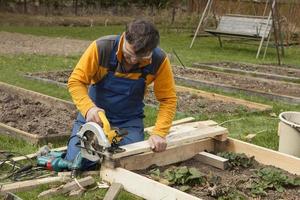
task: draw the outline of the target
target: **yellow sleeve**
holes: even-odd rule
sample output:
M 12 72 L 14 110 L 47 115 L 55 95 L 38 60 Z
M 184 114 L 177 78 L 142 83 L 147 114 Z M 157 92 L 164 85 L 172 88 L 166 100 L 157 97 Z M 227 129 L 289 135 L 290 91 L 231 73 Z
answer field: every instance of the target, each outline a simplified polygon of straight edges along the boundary
M 168 58 L 165 58 L 164 62 L 161 65 L 156 75 L 154 82 L 154 92 L 157 99 L 160 102 L 158 114 L 154 130 L 153 130 L 152 134 L 155 134 L 164 137 L 167 135 L 171 126 L 173 118 L 174 118 L 176 110 L 176 106 L 177 100 L 175 88 L 175 83 L 171 67 L 170 62 Z
M 88 95 L 88 87 L 92 82 L 95 78 L 94 77 L 98 72 L 99 68 L 98 55 L 96 41 L 94 41 L 87 49 L 82 56 L 73 71 L 68 81 L 68 89 L 75 104 L 77 108 L 85 118 L 87 112 L 91 107 L 95 106 L 94 104 Z

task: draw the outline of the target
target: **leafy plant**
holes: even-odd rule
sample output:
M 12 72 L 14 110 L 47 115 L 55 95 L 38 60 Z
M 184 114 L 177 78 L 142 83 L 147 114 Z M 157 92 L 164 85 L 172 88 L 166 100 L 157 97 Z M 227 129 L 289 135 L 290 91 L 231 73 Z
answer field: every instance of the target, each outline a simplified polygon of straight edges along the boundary
M 284 191 L 284 187 L 291 186 L 300 186 L 300 179 L 299 177 L 295 178 L 290 178 L 284 174 L 283 174 L 281 170 L 269 167 L 265 168 L 263 168 L 258 170 L 256 174 L 257 175 L 259 179 L 254 181 L 252 185 L 251 186 L 251 193 L 254 195 L 265 195 L 267 194 L 266 190 L 270 189 L 274 189 L 279 192 L 283 192 Z
M 181 167 L 171 167 L 167 169 L 162 173 L 161 173 L 159 169 L 154 169 L 150 171 L 151 175 L 150 176 L 155 180 L 156 180 L 160 181 L 165 179 L 171 185 L 192 186 L 196 185 L 197 184 L 201 184 L 199 185 L 206 183 L 207 179 L 206 176 L 201 173 L 198 169 L 194 168 L 189 168 L 185 166 Z M 182 187 L 182 190 L 187 190 L 190 188 L 188 187 Z M 166 181 L 162 181 L 165 182 L 167 182 Z
M 254 157 L 248 157 L 243 153 L 224 152 L 223 152 L 221 152 L 216 155 L 220 156 L 229 160 L 228 168 L 231 169 L 238 167 L 248 168 L 252 166 L 253 166 L 254 161 Z

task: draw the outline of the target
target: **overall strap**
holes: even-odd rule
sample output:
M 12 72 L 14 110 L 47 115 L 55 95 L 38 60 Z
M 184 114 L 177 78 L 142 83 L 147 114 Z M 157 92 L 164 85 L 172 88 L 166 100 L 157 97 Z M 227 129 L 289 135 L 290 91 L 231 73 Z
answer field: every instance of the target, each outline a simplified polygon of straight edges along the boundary
M 120 36 L 118 35 L 109 35 L 100 38 L 96 40 L 97 47 L 98 53 L 99 65 L 103 67 L 108 68 L 108 70 L 113 71 L 117 68 L 118 64 L 118 61 L 116 55 L 117 50 L 119 42 Z

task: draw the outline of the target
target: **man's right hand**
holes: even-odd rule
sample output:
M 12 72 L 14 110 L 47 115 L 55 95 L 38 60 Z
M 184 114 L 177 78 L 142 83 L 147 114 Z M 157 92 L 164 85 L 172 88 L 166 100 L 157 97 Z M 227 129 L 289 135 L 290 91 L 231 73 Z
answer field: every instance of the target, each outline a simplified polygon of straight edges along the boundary
M 89 122 L 93 122 L 97 123 L 102 126 L 103 126 L 103 124 L 100 118 L 99 117 L 98 112 L 105 112 L 104 110 L 95 106 L 91 108 L 90 108 L 87 113 L 86 116 L 86 121 Z

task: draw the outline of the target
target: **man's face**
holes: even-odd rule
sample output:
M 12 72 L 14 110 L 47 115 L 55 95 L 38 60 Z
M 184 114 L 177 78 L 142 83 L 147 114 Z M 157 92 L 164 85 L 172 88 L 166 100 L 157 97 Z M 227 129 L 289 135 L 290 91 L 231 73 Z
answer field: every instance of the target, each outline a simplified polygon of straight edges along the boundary
M 127 63 L 132 65 L 145 61 L 149 61 L 152 57 L 152 52 L 147 52 L 146 54 L 140 55 L 136 55 L 135 50 L 134 52 L 134 47 L 125 40 L 127 39 L 124 39 L 123 50 L 123 55 Z

